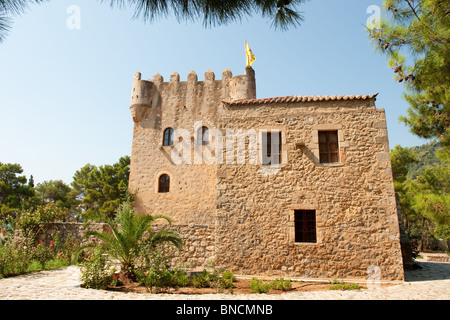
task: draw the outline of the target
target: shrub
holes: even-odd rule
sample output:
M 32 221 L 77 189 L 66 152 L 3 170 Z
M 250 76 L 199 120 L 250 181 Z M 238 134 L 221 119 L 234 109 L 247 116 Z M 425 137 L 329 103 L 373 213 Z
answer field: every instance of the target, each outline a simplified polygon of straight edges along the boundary
M 38 242 L 34 245 L 33 246 L 30 251 L 30 257 L 32 261 L 37 261 L 42 267 L 43 268 L 45 266 L 46 262 L 54 258 L 55 254 L 54 249 L 53 251 L 53 246 L 45 246 L 44 239 L 43 239 L 39 242 Z
M 113 287 L 122 286 L 123 284 L 122 280 L 120 278 L 120 274 L 118 273 L 114 273 L 114 274 L 111 281 L 109 282 L 109 286 Z
M 203 288 L 210 287 L 211 283 L 211 279 L 212 277 L 210 273 L 205 269 L 204 269 L 202 273 L 198 274 L 197 276 L 193 276 L 193 286 L 196 288 Z
M 15 219 L 10 217 L 6 220 L 0 221 L 0 278 L 19 275 L 29 272 L 63 267 L 72 264 L 70 258 L 75 248 L 80 245 L 70 236 L 62 245 L 59 238 L 59 234 L 54 235 L 47 246 L 45 239 L 34 240 L 36 236 L 46 223 L 51 222 L 63 216 L 63 212 L 50 204 L 48 205 L 39 207 L 33 211 L 27 211 L 19 213 Z M 20 231 L 21 237 L 15 237 L 16 231 Z
M 107 266 L 107 259 L 103 256 L 103 252 L 99 247 L 82 263 L 81 272 L 82 287 L 86 288 L 99 289 L 106 289 L 113 279 L 114 278 L 115 270 L 110 270 Z
M 235 282 L 236 280 L 236 276 L 229 270 L 225 270 L 222 275 L 222 279 L 229 280 L 232 282 Z
M 177 268 L 171 269 L 171 262 L 173 255 L 173 251 L 174 249 L 166 245 L 157 245 L 152 247 L 144 246 L 142 251 L 144 255 L 145 259 L 140 263 L 139 267 L 136 271 L 137 281 L 146 286 L 148 291 L 157 292 L 165 291 L 169 288 L 177 288 L 183 286 L 187 286 L 191 280 L 186 273 Z
M 28 266 L 26 272 L 31 272 L 40 271 L 44 268 L 43 267 L 40 262 L 36 261 L 31 261 Z
M 138 281 L 146 286 L 149 291 L 153 293 L 164 292 L 171 288 L 176 288 L 186 286 L 190 283 L 190 279 L 185 272 L 181 271 L 177 269 L 171 271 L 167 269 L 160 269 L 154 268 L 146 272 L 137 271 L 137 277 Z
M 350 284 L 350 285 L 346 283 L 343 281 L 333 280 L 330 285 L 329 290 L 358 290 L 363 289 L 363 287 L 356 283 Z
M 172 283 L 173 277 L 172 273 L 166 269 L 161 269 L 163 270 L 150 270 L 147 275 L 145 279 L 145 285 L 150 288 L 151 292 L 154 292 L 152 288 L 157 288 L 157 292 L 165 291 L 169 288 L 172 287 Z
M 271 283 L 262 283 L 262 281 L 257 279 L 258 278 L 252 278 L 251 282 L 250 283 L 250 293 L 256 293 L 260 294 L 264 293 L 268 293 L 271 288 Z
M 31 245 L 32 242 L 36 237 L 45 224 L 56 221 L 65 217 L 66 212 L 61 210 L 62 209 L 57 208 L 56 204 L 49 203 L 44 206 L 39 206 L 32 210 L 20 212 L 15 222 L 15 227 L 20 230 L 25 239 L 28 243 L 26 244 Z
M 48 260 L 43 267 L 44 267 L 45 270 L 51 270 L 66 267 L 70 265 L 70 261 L 66 260 L 68 259 L 59 258 L 55 258 L 55 259 Z
M 20 275 L 29 272 L 59 268 L 70 265 L 70 250 L 65 250 L 64 248 L 65 244 L 59 248 L 55 245 L 53 239 L 47 247 L 43 239 L 40 241 L 33 244 L 25 245 L 30 241 L 20 242 L 16 242 L 13 238 L 9 238 L 0 245 L 0 278 Z M 59 240 L 55 240 L 56 244 Z
M 173 272 L 173 283 L 175 287 L 184 287 L 188 286 L 191 281 L 190 277 L 184 272 L 178 269 L 175 269 Z
M 27 253 L 27 248 L 20 243 L 18 243 L 11 241 L 9 241 L 0 246 L 0 278 L 14 276 L 22 274 L 27 272 L 28 267 L 31 261 L 29 256 Z
M 292 283 L 290 279 L 289 279 L 279 278 L 281 279 L 276 279 L 271 283 L 271 287 L 274 289 L 285 291 L 292 289 Z
M 56 253 L 56 257 L 67 261 L 69 265 L 78 262 L 72 260 L 73 253 L 80 247 L 80 240 L 77 239 L 73 236 L 69 234 L 62 245 L 59 237 L 59 234 L 55 234 L 52 241 L 51 241 L 50 245 L 55 247 Z
M 236 280 L 236 278 L 234 274 L 229 270 L 225 270 L 222 275 L 220 279 L 219 286 L 224 289 L 231 289 L 235 287 L 233 282 L 237 281 Z

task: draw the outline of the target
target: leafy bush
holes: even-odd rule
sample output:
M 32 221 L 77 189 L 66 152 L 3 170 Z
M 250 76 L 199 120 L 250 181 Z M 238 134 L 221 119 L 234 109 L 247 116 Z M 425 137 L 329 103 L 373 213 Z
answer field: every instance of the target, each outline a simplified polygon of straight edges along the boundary
M 75 237 L 69 234 L 65 240 L 62 244 L 59 237 L 59 234 L 55 234 L 52 241 L 50 241 L 50 246 L 54 246 L 56 250 L 56 258 L 68 261 L 68 266 L 78 262 L 72 260 L 73 253 L 80 247 L 80 240 L 76 239 Z
M 230 282 L 235 282 L 236 280 L 236 276 L 229 270 L 225 270 L 222 275 L 222 279 L 232 281 Z
M 175 288 L 187 286 L 191 280 L 188 275 L 184 272 L 180 270 L 176 269 L 172 271 L 165 269 L 160 269 L 154 268 L 146 272 L 137 271 L 137 278 L 139 282 L 145 285 L 150 292 L 155 293 L 164 292 L 171 288 Z
M 250 283 L 250 293 L 256 293 L 260 294 L 264 293 L 268 293 L 271 288 L 271 283 L 263 283 L 262 280 L 260 280 L 256 278 L 252 278 L 251 282 Z
M 173 285 L 176 287 L 184 287 L 188 286 L 191 281 L 190 277 L 186 274 L 188 273 L 182 271 L 178 269 L 175 269 L 173 272 Z
M 82 287 L 86 288 L 99 289 L 106 289 L 113 279 L 115 274 L 115 269 L 111 270 L 107 265 L 107 261 L 103 254 L 103 252 L 99 246 L 82 264 L 81 273 Z
M 16 217 L 10 216 L 4 220 L 0 220 L 0 278 L 18 275 L 28 272 L 57 268 L 71 264 L 71 254 L 80 243 L 69 237 L 63 244 L 59 238 L 59 234 L 54 235 L 49 239 L 40 239 L 36 240 L 37 235 L 44 228 L 45 224 L 55 221 L 65 216 L 65 212 L 59 209 L 52 203 L 43 206 L 39 206 L 33 210 L 28 210 L 17 213 Z M 20 233 L 21 237 L 15 235 Z
M 38 242 L 34 245 L 32 247 L 29 253 L 30 253 L 30 257 L 32 261 L 38 262 L 41 266 L 43 269 L 47 261 L 51 260 L 55 255 L 55 251 L 54 250 L 53 245 L 49 246 L 45 246 L 44 239 L 43 239 L 39 242 Z
M 272 280 L 271 287 L 274 289 L 285 291 L 292 289 L 292 283 L 290 279 L 278 278 L 280 279 L 275 279 L 273 282 Z
M 56 204 L 50 203 L 44 206 L 38 206 L 37 209 L 20 212 L 15 222 L 16 228 L 20 230 L 25 239 L 28 243 L 26 244 L 30 245 L 35 239 L 37 235 L 44 225 L 47 223 L 53 222 L 65 218 L 66 212 L 56 207 Z
M 66 259 L 58 258 L 53 259 L 49 260 L 45 263 L 44 268 L 46 270 L 50 270 L 57 269 L 69 266 L 70 265 L 70 261 Z
M 156 270 L 150 270 L 147 274 L 145 278 L 145 283 L 146 287 L 150 288 L 150 292 L 154 292 L 154 288 L 156 288 L 157 292 L 165 291 L 172 286 L 173 275 L 170 271 L 166 269 L 158 270 L 154 269 Z
M 236 281 L 236 276 L 229 270 L 225 270 L 222 274 L 220 281 L 220 287 L 226 289 L 231 289 L 235 287 L 233 283 L 234 282 Z
M 207 288 L 209 287 L 217 289 L 220 293 L 224 289 L 231 289 L 235 287 L 233 283 L 236 281 L 236 277 L 231 271 L 227 270 L 223 271 L 219 264 L 212 264 L 213 268 L 212 272 L 208 272 L 205 268 L 203 272 L 193 277 L 192 283 L 195 288 Z
M 363 287 L 356 283 L 348 284 L 343 281 L 333 280 L 330 285 L 329 290 L 358 290 L 363 289 Z
M 42 264 L 40 262 L 36 261 L 31 261 L 28 266 L 26 272 L 30 272 L 41 271 L 43 268 Z
M 9 241 L 0 246 L 0 278 L 14 276 L 22 274 L 26 272 L 31 261 L 27 253 L 27 248 L 20 244 L 13 241 Z
M 44 239 L 39 240 L 41 241 L 29 245 L 29 241 L 17 241 L 12 237 L 5 240 L 5 238 L 0 248 L 0 278 L 19 275 L 29 272 L 59 268 L 70 265 L 71 263 L 70 256 L 74 244 L 67 245 L 67 240 L 64 244 L 60 245 L 58 236 L 54 236 L 55 241 L 51 240 L 49 245 L 46 245 Z
M 115 273 L 114 274 L 111 281 L 109 282 L 109 286 L 113 287 L 122 286 L 123 284 L 123 283 L 120 277 L 120 274 L 115 272 L 115 269 L 114 271 Z
M 196 288 L 205 288 L 210 287 L 212 275 L 205 269 L 204 268 L 203 272 L 196 276 L 193 276 L 193 286 Z

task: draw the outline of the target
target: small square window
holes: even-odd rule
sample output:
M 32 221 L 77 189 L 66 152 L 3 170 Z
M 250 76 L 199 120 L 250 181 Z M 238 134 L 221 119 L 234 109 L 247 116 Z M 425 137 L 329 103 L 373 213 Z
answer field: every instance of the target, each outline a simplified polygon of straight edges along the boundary
M 316 233 L 316 210 L 294 210 L 295 230 L 295 242 L 302 242 L 315 243 L 317 242 Z
M 338 134 L 338 131 L 319 131 L 319 151 L 320 163 L 330 163 L 339 162 Z

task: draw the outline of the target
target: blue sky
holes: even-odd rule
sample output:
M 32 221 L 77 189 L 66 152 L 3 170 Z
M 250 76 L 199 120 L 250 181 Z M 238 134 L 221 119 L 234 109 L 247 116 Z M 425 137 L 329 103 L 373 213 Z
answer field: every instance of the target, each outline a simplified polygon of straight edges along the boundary
M 102 165 L 114 163 L 122 156 L 131 154 L 133 124 L 129 109 L 132 79 L 135 72 L 139 71 L 146 80 L 159 72 L 166 81 L 175 70 L 184 82 L 190 69 L 196 71 L 200 81 L 208 69 L 213 70 L 219 80 L 223 70 L 229 68 L 236 75 L 242 74 L 245 66 L 244 43 L 246 39 L 257 59 L 253 66 L 256 72 L 257 98 L 291 95 L 311 95 L 372 94 L 379 92 L 377 107 L 386 109 L 390 147 L 419 145 L 427 142 L 411 134 L 406 126 L 398 121 L 399 116 L 406 113 L 408 106 L 402 97 L 404 87 L 394 81 L 392 70 L 387 67 L 386 58 L 375 51 L 367 36 L 365 25 L 370 15 L 366 9 L 371 5 L 381 6 L 382 0 L 311 0 L 301 7 L 305 20 L 301 27 L 282 32 L 272 28 L 270 20 L 255 16 L 226 26 L 203 28 L 202 23 L 181 22 L 169 17 L 150 23 L 134 18 L 132 9 L 110 8 L 108 4 L 90 0 L 54 0 L 40 6 L 33 6 L 24 15 L 15 18 L 12 29 L 5 42 L 0 45 L 0 163 L 19 163 L 27 176 L 33 175 L 36 183 L 46 180 L 62 180 L 69 184 L 75 172 L 86 164 Z M 66 9 L 74 4 L 80 8 L 80 29 L 68 29 L 66 22 L 71 16 Z

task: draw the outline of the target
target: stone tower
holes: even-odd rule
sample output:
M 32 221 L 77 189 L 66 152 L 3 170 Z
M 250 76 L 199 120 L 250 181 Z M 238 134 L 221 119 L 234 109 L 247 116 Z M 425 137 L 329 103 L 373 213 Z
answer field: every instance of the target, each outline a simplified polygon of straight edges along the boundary
M 223 72 L 221 80 L 216 80 L 213 71 L 206 71 L 204 81 L 200 81 L 192 70 L 184 83 L 175 72 L 166 83 L 158 73 L 152 80 L 142 80 L 139 72 L 134 77 L 130 107 L 134 125 L 129 187 L 135 196 L 137 213 L 161 214 L 171 217 L 176 229 L 185 239 L 184 260 L 201 269 L 211 258 L 239 274 L 288 276 L 310 278 L 403 280 L 403 270 L 399 226 L 391 166 L 385 112 L 375 106 L 376 95 L 326 96 L 291 96 L 256 99 L 255 71 L 248 66 L 243 75 L 233 77 L 228 69 Z M 270 155 L 270 162 L 264 159 Z
M 169 215 L 178 224 L 196 223 L 207 224 L 211 223 L 215 209 L 215 199 L 216 165 L 194 164 L 195 143 L 198 126 L 205 126 L 209 128 L 218 128 L 220 118 L 224 110 L 222 101 L 233 101 L 256 98 L 255 71 L 250 67 L 245 67 L 245 74 L 233 77 L 229 68 L 223 71 L 221 80 L 216 80 L 213 72 L 209 69 L 204 76 L 204 81 L 199 81 L 196 73 L 192 71 L 188 74 L 186 82 L 181 82 L 178 73 L 172 73 L 168 82 L 164 82 L 163 77 L 157 73 L 151 80 L 142 80 L 139 72 L 134 76 L 130 109 L 134 123 L 134 130 L 129 188 L 136 193 L 137 211 Z M 178 165 L 173 163 L 171 155 L 174 146 L 163 146 L 163 134 L 166 128 L 181 128 L 191 131 L 190 137 L 192 152 L 191 164 Z M 158 177 L 162 174 L 168 174 L 170 178 L 171 193 L 163 194 L 157 192 Z

